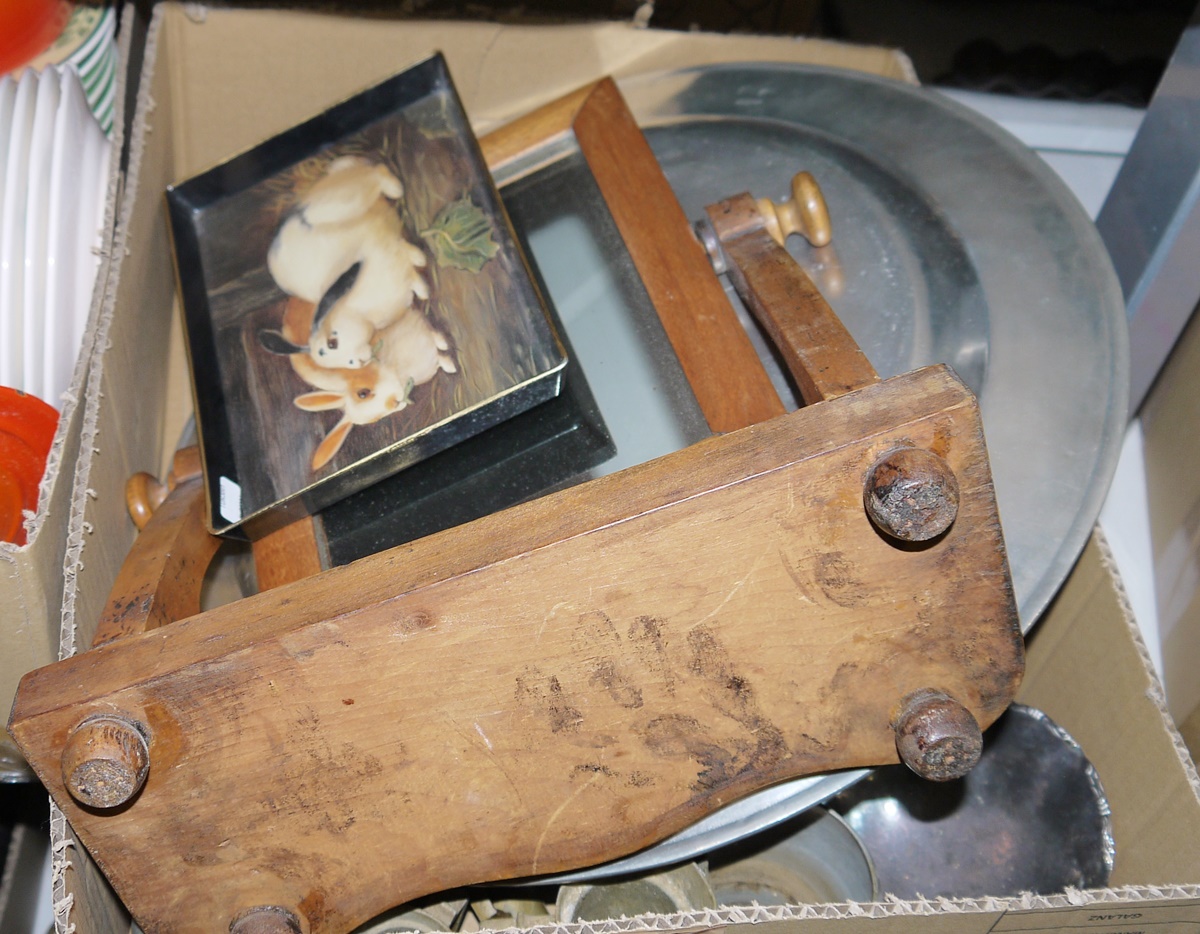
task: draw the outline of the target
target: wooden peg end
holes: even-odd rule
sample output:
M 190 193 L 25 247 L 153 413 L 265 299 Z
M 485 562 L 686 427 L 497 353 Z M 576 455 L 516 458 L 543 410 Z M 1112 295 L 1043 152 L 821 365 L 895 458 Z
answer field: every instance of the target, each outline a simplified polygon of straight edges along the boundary
M 264 906 L 251 909 L 241 914 L 231 922 L 229 929 L 230 934 L 301 934 L 302 929 L 298 919 L 292 912 L 277 906 Z
M 944 459 L 930 451 L 913 447 L 899 447 L 886 453 L 875 462 L 868 472 L 864 482 L 864 506 L 871 520 L 882 531 L 899 541 L 916 542 L 928 541 L 944 533 L 953 523 L 957 515 L 960 494 L 957 478 Z
M 784 246 L 787 237 L 795 233 L 802 234 L 813 246 L 820 247 L 829 244 L 832 238 L 832 227 L 827 206 L 820 188 L 814 177 L 809 172 L 799 172 L 792 179 L 792 198 L 785 202 L 777 203 L 767 198 L 758 199 L 757 207 L 764 220 L 768 233 L 779 246 Z
M 115 808 L 132 799 L 144 784 L 149 768 L 149 753 L 144 731 L 139 724 L 120 715 L 107 714 L 90 718 L 82 722 L 69 736 L 62 755 L 62 776 L 68 791 L 78 802 L 90 807 L 105 809 Z
M 978 762 L 982 752 L 982 733 L 972 713 L 952 698 L 936 690 L 927 689 L 910 694 L 905 700 L 894 726 L 897 750 L 902 761 L 920 777 L 934 781 L 947 781 L 964 777 Z

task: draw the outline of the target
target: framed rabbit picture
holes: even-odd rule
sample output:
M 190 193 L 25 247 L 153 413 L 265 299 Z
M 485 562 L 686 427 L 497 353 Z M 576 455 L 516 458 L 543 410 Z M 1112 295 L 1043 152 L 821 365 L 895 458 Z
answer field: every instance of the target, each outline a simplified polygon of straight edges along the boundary
M 255 538 L 346 497 L 560 394 L 567 356 L 470 129 L 442 55 L 437 55 L 166 191 L 212 531 Z

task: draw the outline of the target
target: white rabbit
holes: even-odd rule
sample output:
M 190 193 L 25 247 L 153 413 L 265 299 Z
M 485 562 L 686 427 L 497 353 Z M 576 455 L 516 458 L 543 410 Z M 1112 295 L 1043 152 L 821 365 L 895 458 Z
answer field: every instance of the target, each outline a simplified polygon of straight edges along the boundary
M 258 338 L 265 348 L 275 353 L 287 354 L 294 371 L 315 390 L 295 397 L 294 405 L 308 411 L 344 410 L 342 417 L 319 444 L 311 460 L 314 472 L 329 462 L 341 447 L 353 426 L 373 423 L 406 407 L 413 387 L 432 379 L 440 371 L 454 374 L 457 370 L 446 336 L 430 323 L 423 313 L 411 313 L 379 333 L 380 359 L 359 368 L 330 368 L 317 365 L 309 354 L 294 341 L 308 330 L 314 311 L 311 304 L 293 299 L 285 310 L 283 331 L 261 331 Z
M 428 382 L 440 371 L 456 374 L 457 368 L 446 336 L 431 323 L 424 313 L 413 313 L 402 317 L 395 323 L 377 333 L 378 353 L 375 361 L 381 372 L 381 383 L 384 378 L 394 379 L 394 386 L 416 386 Z
M 364 367 L 371 358 L 374 332 L 395 322 L 409 310 L 414 299 L 428 299 L 428 286 L 420 270 L 428 263 L 423 251 L 405 239 L 403 227 L 392 201 L 403 196 L 403 184 L 385 167 L 351 155 L 331 162 L 326 174 L 300 199 L 296 211 L 283 222 L 268 252 L 267 265 L 277 284 L 288 294 L 315 303 L 334 296 L 316 316 L 307 344 L 316 364 L 334 368 Z

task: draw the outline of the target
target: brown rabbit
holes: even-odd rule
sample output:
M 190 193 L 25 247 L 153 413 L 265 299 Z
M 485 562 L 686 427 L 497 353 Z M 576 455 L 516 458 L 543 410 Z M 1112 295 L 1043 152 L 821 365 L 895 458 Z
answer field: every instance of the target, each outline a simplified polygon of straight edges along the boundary
M 319 470 L 334 457 L 355 425 L 371 424 L 406 407 L 413 387 L 428 381 L 440 371 L 455 373 L 457 369 L 445 335 L 435 328 L 421 312 L 409 315 L 378 333 L 379 358 L 360 368 L 333 368 L 318 366 L 304 347 L 296 342 L 305 335 L 316 312 L 312 303 L 293 298 L 287 303 L 281 331 L 260 331 L 259 338 L 264 347 L 274 353 L 286 354 L 295 372 L 315 390 L 295 397 L 294 405 L 307 411 L 343 410 L 342 416 L 317 447 L 312 460 L 312 470 Z

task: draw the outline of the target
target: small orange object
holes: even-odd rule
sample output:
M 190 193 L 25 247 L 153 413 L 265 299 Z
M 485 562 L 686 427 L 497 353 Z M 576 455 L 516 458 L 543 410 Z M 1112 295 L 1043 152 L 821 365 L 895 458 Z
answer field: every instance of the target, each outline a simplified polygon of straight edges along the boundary
M 0 539 L 20 546 L 26 543 L 23 512 L 36 510 L 39 486 L 58 423 L 59 413 L 40 399 L 15 389 L 0 386 Z

